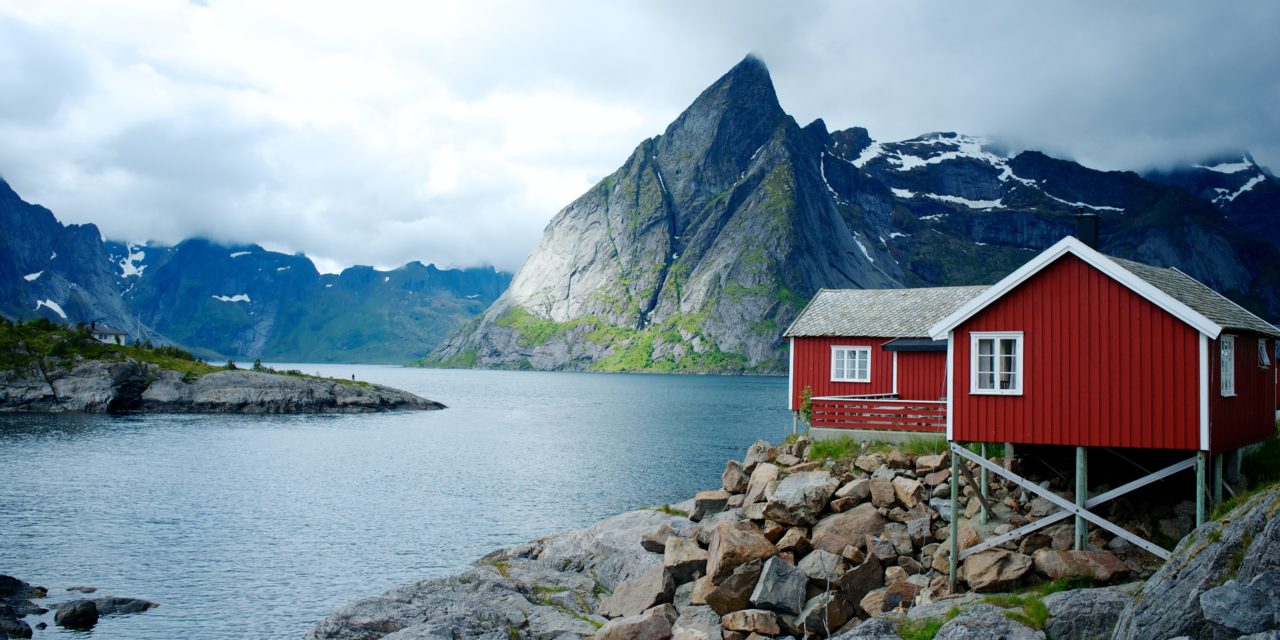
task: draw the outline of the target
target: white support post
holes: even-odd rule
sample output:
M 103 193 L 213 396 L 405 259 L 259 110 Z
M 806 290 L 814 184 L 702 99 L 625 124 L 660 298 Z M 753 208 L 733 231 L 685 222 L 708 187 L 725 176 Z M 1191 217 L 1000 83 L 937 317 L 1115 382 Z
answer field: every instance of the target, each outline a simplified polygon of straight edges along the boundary
M 1080 510 L 1084 510 L 1087 499 L 1087 449 L 1081 446 L 1076 448 L 1076 468 L 1075 501 L 1076 505 Z M 1074 539 L 1074 550 L 1086 550 L 1087 540 L 1087 524 L 1083 517 L 1078 514 L 1075 516 Z
M 989 502 L 989 481 L 987 468 L 980 468 L 980 487 L 979 492 L 984 503 Z M 981 455 L 984 459 L 988 459 L 988 444 L 984 442 L 980 444 Z M 986 524 L 988 520 L 988 514 L 985 508 L 980 513 L 980 524 Z

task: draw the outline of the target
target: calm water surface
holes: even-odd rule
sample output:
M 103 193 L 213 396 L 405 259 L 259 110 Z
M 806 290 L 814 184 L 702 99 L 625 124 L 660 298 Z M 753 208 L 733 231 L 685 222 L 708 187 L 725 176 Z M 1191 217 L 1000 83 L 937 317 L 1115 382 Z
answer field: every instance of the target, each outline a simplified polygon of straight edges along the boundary
M 62 590 L 75 583 L 96 586 L 101 594 L 143 597 L 163 605 L 140 615 L 104 618 L 90 634 L 65 632 L 52 625 L 52 615 L 25 618 L 31 625 L 46 619 L 51 627 L 35 637 L 159 638 L 299 638 L 320 619 L 345 603 L 423 578 L 456 573 L 490 550 L 592 522 L 623 510 L 678 501 L 718 484 L 725 459 L 739 457 L 754 438 L 778 439 L 790 431 L 785 379 L 435 370 L 357 365 L 284 365 L 327 375 L 358 378 L 403 388 L 450 405 L 445 411 L 347 416 L 0 416 L 0 571 L 50 588 L 50 602 L 73 597 Z

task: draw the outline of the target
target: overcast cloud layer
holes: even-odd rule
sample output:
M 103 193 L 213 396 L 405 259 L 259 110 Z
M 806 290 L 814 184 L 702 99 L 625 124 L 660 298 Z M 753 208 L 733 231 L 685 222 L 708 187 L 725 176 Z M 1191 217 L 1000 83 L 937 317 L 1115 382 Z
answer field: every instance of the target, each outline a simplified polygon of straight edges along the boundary
M 227 1 L 0 2 L 0 172 L 25 199 L 46 205 L 65 223 L 95 222 L 109 238 L 169 242 L 197 235 L 307 253 L 326 271 L 357 263 L 391 267 L 414 259 L 454 267 L 489 263 L 510 271 L 518 267 L 553 214 L 623 162 L 638 141 L 659 133 L 703 88 L 752 50 L 769 65 L 783 106 L 803 124 L 822 116 L 832 130 L 865 125 L 878 140 L 899 140 L 937 129 L 987 135 L 1019 148 L 1036 148 L 1101 169 L 1140 168 L 1196 160 L 1226 150 L 1249 149 L 1264 166 L 1280 162 L 1280 2 L 1025 3 L 1021 2 L 469 2 L 438 6 L 370 0 L 344 3 Z

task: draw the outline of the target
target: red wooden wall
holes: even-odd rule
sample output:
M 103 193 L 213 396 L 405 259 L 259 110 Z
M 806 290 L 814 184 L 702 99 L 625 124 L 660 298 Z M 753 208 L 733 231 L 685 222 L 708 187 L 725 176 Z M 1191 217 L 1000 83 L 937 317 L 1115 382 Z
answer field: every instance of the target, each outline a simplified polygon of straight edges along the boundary
M 791 410 L 798 410 L 801 404 L 801 395 L 806 385 L 811 387 L 813 396 L 884 394 L 892 393 L 893 381 L 892 355 L 880 347 L 891 338 L 805 337 L 796 337 L 791 344 L 794 351 L 792 355 Z M 871 346 L 871 377 L 869 383 L 831 382 L 831 350 L 832 346 Z
M 898 395 L 904 399 L 927 400 L 942 400 L 946 394 L 946 352 L 916 352 L 904 351 L 898 353 Z
M 954 346 L 955 395 L 952 406 L 954 440 L 1086 446 L 1130 447 L 1196 450 L 1199 444 L 1198 331 L 1068 253 L 956 328 Z M 970 395 L 970 331 L 1024 331 L 1023 390 L 1022 396 Z
M 1210 376 L 1209 393 L 1211 450 L 1218 452 L 1231 450 L 1266 439 L 1275 431 L 1275 362 L 1268 368 L 1259 367 L 1258 346 L 1259 335 L 1235 334 L 1235 397 L 1222 397 L 1220 384 L 1221 362 L 1219 340 L 1210 341 Z M 1268 341 L 1269 350 L 1273 343 Z

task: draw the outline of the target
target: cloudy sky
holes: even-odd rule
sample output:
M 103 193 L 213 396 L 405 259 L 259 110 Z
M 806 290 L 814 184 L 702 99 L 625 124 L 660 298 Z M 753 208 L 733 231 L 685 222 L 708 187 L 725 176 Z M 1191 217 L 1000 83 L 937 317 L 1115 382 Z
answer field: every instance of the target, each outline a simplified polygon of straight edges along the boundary
M 109 238 L 173 242 L 196 235 L 308 254 L 326 271 L 357 263 L 391 267 L 414 259 L 451 267 L 490 263 L 508 271 L 517 268 L 555 212 L 622 163 L 638 141 L 660 132 L 699 92 L 750 51 L 768 63 L 784 107 L 803 124 L 820 116 L 834 129 L 864 125 L 879 140 L 897 140 L 940 129 L 980 134 L 1106 169 L 1144 168 L 1247 147 L 1263 165 L 1280 166 L 1280 2 L 766 2 L 762 1 L 508 2 L 315 2 L 311 0 L 93 1 L 0 0 L 0 174 L 27 200 L 44 204 L 66 223 L 95 222 Z

